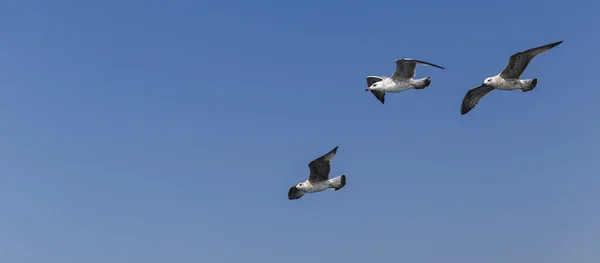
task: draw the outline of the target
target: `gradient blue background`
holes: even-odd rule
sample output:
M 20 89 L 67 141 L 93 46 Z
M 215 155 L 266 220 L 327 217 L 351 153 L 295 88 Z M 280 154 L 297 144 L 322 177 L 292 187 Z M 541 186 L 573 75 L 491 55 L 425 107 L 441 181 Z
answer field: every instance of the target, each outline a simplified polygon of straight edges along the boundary
M 0 263 L 250 262 L 275 263 L 317 262 L 530 263 L 597 263 L 600 259 L 600 143 L 598 65 L 600 43 L 598 1 L 362 1 L 22 1 L 2 1 L 0 12 Z M 514 52 L 564 39 L 565 43 L 533 60 L 523 77 L 540 79 L 534 92 L 492 92 L 469 114 L 460 116 L 460 103 L 467 90 L 501 71 Z M 385 106 L 364 90 L 366 75 L 391 75 L 395 58 L 412 57 L 445 66 L 447 70 L 417 67 L 417 77 L 432 76 L 432 85 L 428 89 L 388 95 Z M 296 201 L 287 200 L 287 189 L 308 177 L 308 163 L 339 144 L 339 151 L 332 164 L 332 175 L 347 174 L 349 184 L 341 191 L 307 195 Z

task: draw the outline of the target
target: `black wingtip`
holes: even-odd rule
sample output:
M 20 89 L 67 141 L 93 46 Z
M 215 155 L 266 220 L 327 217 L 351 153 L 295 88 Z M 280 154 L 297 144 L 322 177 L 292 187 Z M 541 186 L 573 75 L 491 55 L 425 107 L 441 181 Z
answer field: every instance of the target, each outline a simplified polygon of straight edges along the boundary
M 472 108 L 469 108 L 467 104 L 465 102 L 464 100 L 461 106 L 461 115 L 464 115 L 468 113 Z
M 378 91 L 372 90 L 370 90 L 371 92 L 375 97 L 375 98 L 383 104 L 384 104 L 385 98 L 385 92 Z
M 335 146 L 331 152 L 336 153 L 338 149 L 339 146 L 336 146 L 336 148 Z
M 288 192 L 288 200 L 293 200 L 292 195 L 295 189 L 295 185 L 294 187 L 291 187 Z
M 290 188 L 288 192 L 288 200 L 294 200 L 298 199 L 303 196 L 301 195 L 297 195 L 298 188 L 297 190 L 296 186 L 294 186 Z
M 436 68 L 437 66 L 437 68 L 445 70 L 446 68 L 442 66 L 438 65 L 435 65 Z
M 547 50 L 550 49 L 551 49 L 561 44 L 562 42 L 563 44 L 563 40 L 562 40 L 552 43 L 542 46 L 543 48 L 544 46 Z

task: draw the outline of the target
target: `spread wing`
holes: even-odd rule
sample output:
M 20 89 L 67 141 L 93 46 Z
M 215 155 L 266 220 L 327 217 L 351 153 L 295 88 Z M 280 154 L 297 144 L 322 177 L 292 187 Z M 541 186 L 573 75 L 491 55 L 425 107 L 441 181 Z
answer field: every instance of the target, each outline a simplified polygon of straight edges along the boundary
M 392 77 L 394 79 L 410 79 L 414 77 L 416 69 L 416 65 L 419 64 L 436 67 L 436 68 L 445 69 L 445 68 L 431 63 L 413 59 L 407 58 L 402 59 L 396 59 L 396 69 Z
M 374 90 L 370 90 L 371 94 L 372 93 L 383 105 L 385 101 L 385 93 L 384 91 Z
M 367 83 L 368 87 L 372 86 L 375 83 L 383 80 L 384 78 L 385 77 L 375 76 L 367 76 Z M 385 92 L 376 90 L 370 90 L 373 95 L 383 104 L 384 104 L 385 98 Z
M 367 76 L 367 87 L 369 87 L 373 85 L 375 83 L 383 80 L 384 79 L 383 77 L 375 76 Z
M 488 85 L 483 84 L 481 85 L 476 87 L 469 90 L 466 94 L 463 100 L 461 108 L 461 115 L 463 115 L 467 113 L 471 110 L 478 104 L 482 97 L 486 95 L 494 89 L 493 87 Z
M 536 56 L 545 52 L 562 43 L 564 41 L 559 41 L 553 43 L 538 47 L 515 53 L 511 56 L 507 65 L 503 71 L 499 75 L 503 78 L 519 78 L 523 73 L 528 65 Z
M 337 152 L 338 146 L 335 147 L 335 148 L 326 154 L 316 159 L 309 163 L 310 172 L 309 181 L 312 182 L 324 181 L 329 179 L 330 166 L 330 162 Z
M 301 190 L 300 190 L 294 186 L 290 188 L 288 194 L 288 198 L 289 200 L 293 200 L 301 198 L 305 193 Z

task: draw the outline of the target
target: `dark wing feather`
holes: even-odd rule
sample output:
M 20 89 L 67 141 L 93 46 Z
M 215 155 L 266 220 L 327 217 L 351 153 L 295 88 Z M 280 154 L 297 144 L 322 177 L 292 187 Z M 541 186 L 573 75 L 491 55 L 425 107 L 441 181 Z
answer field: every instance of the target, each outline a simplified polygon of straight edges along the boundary
M 288 198 L 289 200 L 293 200 L 301 198 L 304 194 L 305 193 L 294 186 L 290 188 L 288 194 Z
M 374 95 L 383 105 L 385 101 L 385 92 L 377 90 L 370 90 L 373 95 Z
M 515 53 L 511 56 L 507 65 L 503 71 L 499 74 L 503 78 L 520 78 L 530 62 L 538 55 L 543 53 L 562 43 L 564 41 L 560 41 L 538 47 Z
M 463 100 L 461 108 L 461 115 L 463 115 L 467 113 L 471 110 L 478 104 L 482 97 L 483 97 L 493 90 L 495 89 L 491 86 L 486 85 L 482 84 L 482 85 L 476 87 L 469 90 L 466 94 Z
M 383 80 L 384 79 L 383 77 L 375 76 L 368 76 L 367 79 L 367 87 L 369 87 L 373 85 L 373 84 Z M 385 98 L 385 92 L 381 91 L 374 90 L 370 90 L 373 95 L 383 104 L 384 104 Z
M 309 163 L 310 172 L 309 181 L 312 182 L 324 181 L 329 179 L 330 166 L 330 162 L 337 152 L 338 146 L 335 147 L 335 148 L 326 154 L 314 160 Z
M 367 79 L 367 87 L 369 87 L 373 85 L 375 83 L 383 80 L 383 78 L 382 77 L 374 76 L 368 76 Z
M 396 69 L 393 75 L 392 74 L 392 78 L 397 79 L 410 79 L 414 77 L 416 69 L 416 65 L 419 64 L 436 67 L 436 68 L 445 69 L 445 68 L 438 65 L 423 61 L 413 59 L 405 58 L 403 59 L 397 59 L 396 62 Z

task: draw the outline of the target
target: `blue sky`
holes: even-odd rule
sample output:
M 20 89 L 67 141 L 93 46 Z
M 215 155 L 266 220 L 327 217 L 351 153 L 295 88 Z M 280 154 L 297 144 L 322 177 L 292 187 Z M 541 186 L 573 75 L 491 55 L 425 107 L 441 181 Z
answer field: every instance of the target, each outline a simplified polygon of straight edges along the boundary
M 505 1 L 500 4 L 487 1 L 311 1 L 35 1 L 19 0 L 0 3 L 0 119 L 0 262 L 20 263 L 171 262 L 314 262 L 531 263 L 598 262 L 600 255 L 600 196 L 599 87 L 596 80 L 599 39 L 598 1 Z M 534 92 L 492 92 L 468 115 L 460 116 L 460 104 L 466 92 L 489 76 L 499 73 L 514 52 L 560 40 L 566 42 L 535 59 L 522 77 L 540 79 Z M 419 66 L 416 77 L 433 76 L 428 89 L 388 95 L 384 106 L 364 90 L 366 75 L 391 75 L 395 58 L 414 57 L 444 66 L 447 70 Z M 349 184 L 341 191 L 307 195 L 297 201 L 287 201 L 287 189 L 308 177 L 308 162 L 339 145 L 331 175 L 347 174 Z

